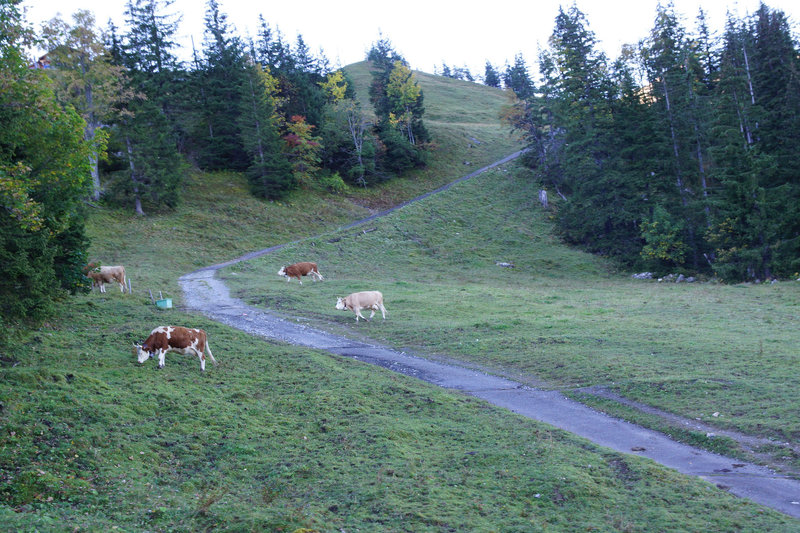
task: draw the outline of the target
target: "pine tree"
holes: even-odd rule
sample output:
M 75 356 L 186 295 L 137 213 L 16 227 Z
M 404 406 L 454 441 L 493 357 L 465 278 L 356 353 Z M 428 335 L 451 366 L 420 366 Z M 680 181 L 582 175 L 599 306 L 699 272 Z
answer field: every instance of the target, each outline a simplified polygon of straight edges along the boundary
M 391 172 L 401 172 L 406 169 L 424 165 L 424 154 L 420 147 L 430 139 L 422 121 L 424 95 L 421 90 L 417 93 L 418 87 L 406 62 L 392 47 L 388 39 L 381 38 L 372 47 L 368 53 L 368 59 L 371 63 L 372 81 L 369 92 L 378 119 L 377 134 L 384 148 L 378 159 L 381 168 Z M 404 131 L 399 130 L 397 125 L 402 125 Z M 390 96 L 390 83 L 392 96 Z M 416 94 L 416 98 L 411 97 Z
M 501 85 L 501 80 L 499 75 L 496 69 L 492 65 L 488 60 L 485 66 L 484 80 L 484 84 L 488 86 L 493 87 L 499 88 Z
M 179 201 L 179 190 L 184 171 L 183 164 L 177 149 L 177 114 L 179 107 L 176 96 L 177 86 L 178 62 L 172 51 L 176 45 L 173 39 L 177 26 L 173 16 L 161 14 L 161 10 L 169 7 L 172 2 L 151 0 L 129 0 L 126 9 L 128 31 L 123 38 L 116 61 L 127 69 L 132 98 L 120 104 L 120 120 L 114 129 L 119 138 L 127 167 L 122 173 L 123 178 L 111 184 L 117 195 L 132 200 L 136 214 L 144 215 L 143 202 L 148 201 L 157 206 L 175 207 Z
M 655 177 L 659 180 L 661 205 L 677 218 L 684 221 L 685 241 L 690 250 L 688 260 L 694 269 L 699 268 L 704 246 L 700 237 L 707 224 L 707 217 L 703 215 L 704 203 L 698 193 L 703 187 L 705 169 L 702 158 L 704 151 L 702 139 L 705 115 L 700 110 L 698 94 L 703 76 L 696 74 L 696 56 L 671 5 L 659 8 L 654 26 L 646 45 L 642 48 L 643 60 L 652 89 L 653 104 L 658 111 L 662 125 L 658 132 L 656 148 L 662 152 L 663 161 L 670 165 L 655 170 Z
M 796 145 L 799 108 L 797 79 L 798 55 L 782 13 L 772 11 L 762 5 L 752 23 L 744 25 L 728 20 L 720 62 L 720 79 L 716 89 L 717 105 L 714 146 L 715 175 L 722 188 L 714 203 L 714 222 L 706 235 L 714 248 L 713 267 L 718 276 L 732 280 L 765 279 L 775 275 L 792 275 L 800 266 L 800 229 L 798 221 L 800 196 L 798 188 Z
M 246 173 L 253 195 L 274 200 L 280 198 L 296 186 L 291 167 L 283 153 L 276 110 L 275 97 L 277 90 L 277 80 L 266 70 L 256 63 L 249 63 L 245 70 L 245 79 L 241 87 L 242 93 L 240 100 L 241 107 L 238 124 L 243 145 L 249 157 L 249 163 Z
M 217 0 L 208 0 L 205 18 L 205 30 L 203 46 L 203 60 L 199 69 L 195 74 L 195 98 L 202 101 L 202 105 L 196 106 L 198 118 L 194 136 L 197 144 L 197 159 L 200 166 L 205 169 L 212 170 L 228 169 L 242 171 L 246 169 L 248 158 L 245 153 L 238 127 L 238 117 L 241 107 L 240 102 L 242 87 L 245 83 L 245 64 L 243 44 L 237 37 L 232 36 L 227 21 L 227 15 L 221 12 Z
M 541 96 L 527 102 L 529 116 L 534 126 L 530 135 L 535 142 L 528 161 L 541 170 L 544 181 L 553 185 L 565 200 L 558 210 L 558 226 L 567 240 L 584 246 L 589 250 L 622 258 L 637 254 L 641 244 L 638 234 L 638 226 L 642 216 L 637 193 L 620 156 L 621 148 L 615 129 L 613 100 L 614 88 L 609 76 L 605 56 L 596 49 L 597 43 L 583 14 L 574 5 L 568 12 L 560 10 L 548 50 L 540 53 Z M 617 120 L 622 116 L 617 109 Z
M 534 93 L 534 88 L 530 78 L 525 60 L 522 54 L 516 54 L 513 67 L 506 64 L 506 69 L 504 77 L 504 81 L 506 88 L 512 89 L 519 99 L 524 99 L 530 98 Z

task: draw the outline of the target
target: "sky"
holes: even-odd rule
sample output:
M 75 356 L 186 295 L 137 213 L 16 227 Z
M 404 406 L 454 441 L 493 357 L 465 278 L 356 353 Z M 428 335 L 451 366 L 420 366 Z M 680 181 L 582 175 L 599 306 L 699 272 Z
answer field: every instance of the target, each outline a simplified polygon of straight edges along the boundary
M 390 40 L 394 49 L 408 61 L 412 69 L 430 73 L 441 72 L 443 63 L 451 67 L 468 67 L 472 74 L 483 76 L 486 61 L 503 70 L 506 63 L 513 64 L 515 55 L 522 54 L 533 76 L 539 49 L 547 46 L 560 5 L 567 9 L 574 0 L 492 0 L 488 1 L 408 0 L 385 2 L 370 0 L 307 0 L 295 1 L 217 0 L 221 12 L 227 15 L 229 24 L 240 37 L 256 36 L 260 14 L 273 30 L 278 29 L 293 47 L 299 33 L 315 56 L 322 50 L 334 68 L 364 60 L 368 49 L 382 36 Z M 575 0 L 575 4 L 586 16 L 591 30 L 610 59 L 617 58 L 623 44 L 636 42 L 646 36 L 653 25 L 659 0 Z M 124 7 L 128 0 L 24 0 L 21 5 L 26 11 L 26 20 L 38 31 L 42 23 L 58 15 L 71 24 L 73 12 L 83 9 L 94 13 L 98 28 L 105 29 L 110 18 L 118 28 L 125 28 Z M 705 11 L 710 29 L 721 34 L 729 11 L 738 17 L 755 13 L 761 0 L 673 0 L 676 11 L 687 29 L 693 30 L 700 6 Z M 175 52 L 181 60 L 190 60 L 192 39 L 199 50 L 202 46 L 206 5 L 205 0 L 175 0 L 167 13 L 173 12 L 181 16 L 176 39 L 182 48 Z M 788 17 L 795 37 L 800 23 L 800 2 L 796 0 L 766 0 L 769 7 L 783 11 Z

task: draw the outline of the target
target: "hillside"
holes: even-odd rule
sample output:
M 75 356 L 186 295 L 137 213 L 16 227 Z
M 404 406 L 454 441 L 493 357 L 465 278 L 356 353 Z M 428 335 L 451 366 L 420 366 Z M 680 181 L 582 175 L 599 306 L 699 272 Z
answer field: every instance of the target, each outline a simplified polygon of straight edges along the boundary
M 408 173 L 408 179 L 391 181 L 373 190 L 363 191 L 358 200 L 372 207 L 386 208 L 424 193 L 522 148 L 522 144 L 517 136 L 510 133 L 508 127 L 500 122 L 499 117 L 503 107 L 510 103 L 509 94 L 499 89 L 415 71 L 414 74 L 423 92 L 425 108 L 424 122 L 432 137 L 430 159 L 427 168 Z M 359 100 L 364 110 L 372 110 L 368 95 L 371 79 L 369 63 L 365 61 L 347 66 L 345 69 L 356 87 Z
M 430 168 L 373 190 L 355 190 L 339 198 L 301 189 L 281 203 L 253 200 L 241 175 L 192 173 L 179 209 L 138 218 L 126 211 L 101 206 L 91 214 L 92 258 L 126 265 L 135 294 L 85 294 L 60 302 L 59 313 L 4 359 L 0 371 L 0 523 L 7 530 L 174 531 L 306 531 L 631 530 L 650 529 L 792 531 L 798 522 L 637 457 L 624 456 L 478 401 L 367 365 L 253 337 L 182 310 L 177 278 L 185 272 L 275 244 L 300 240 L 280 256 L 240 265 L 225 274 L 244 296 L 289 314 L 306 316 L 335 328 L 422 348 L 439 346 L 442 356 L 455 353 L 459 342 L 483 365 L 501 364 L 478 358 L 510 340 L 507 354 L 530 354 L 530 346 L 513 345 L 515 328 L 529 328 L 538 354 L 574 346 L 558 337 L 572 318 L 586 314 L 606 322 L 612 311 L 597 305 L 581 307 L 587 287 L 611 287 L 605 297 L 629 286 L 616 283 L 602 260 L 561 246 L 551 233 L 550 221 L 533 200 L 536 187 L 522 170 L 502 170 L 384 219 L 369 234 L 336 233 L 337 228 L 393 201 L 408 199 L 516 149 L 518 145 L 486 115 L 467 122 L 473 90 L 480 109 L 502 107 L 505 95 L 475 85 L 420 75 L 436 148 Z M 219 365 L 201 374 L 197 359 L 172 353 L 160 372 L 152 361 L 138 365 L 130 348 L 162 323 L 204 328 Z M 388 284 L 390 319 L 355 332 L 351 316 L 335 313 L 328 292 L 356 287 L 365 279 Z M 286 284 L 271 261 L 316 252 L 327 280 L 322 284 Z M 152 305 L 148 289 L 172 297 L 177 307 L 163 311 Z M 778 302 L 762 287 L 758 295 L 769 307 L 796 306 L 795 295 Z M 516 269 L 499 269 L 495 260 L 513 261 Z M 522 287 L 533 287 L 518 300 Z

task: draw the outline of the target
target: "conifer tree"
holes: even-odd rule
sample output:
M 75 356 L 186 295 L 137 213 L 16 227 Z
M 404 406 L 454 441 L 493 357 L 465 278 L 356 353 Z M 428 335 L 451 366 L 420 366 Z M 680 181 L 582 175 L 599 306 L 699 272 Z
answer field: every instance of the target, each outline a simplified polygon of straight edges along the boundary
M 214 170 L 227 169 L 241 171 L 246 170 L 248 158 L 245 153 L 238 127 L 238 117 L 241 107 L 240 102 L 242 87 L 245 83 L 245 56 L 244 47 L 240 39 L 232 34 L 227 22 L 227 15 L 221 12 L 217 0 L 208 0 L 205 18 L 205 31 L 203 45 L 203 59 L 195 76 L 195 99 L 202 99 L 202 105 L 197 106 L 198 119 L 195 128 L 195 138 L 197 145 L 197 159 L 200 166 L 205 169 Z
M 128 31 L 123 38 L 116 61 L 127 69 L 132 97 L 120 105 L 120 120 L 115 129 L 119 137 L 127 167 L 122 173 L 123 179 L 117 181 L 114 188 L 121 194 L 132 201 L 137 214 L 144 215 L 143 201 L 150 201 L 156 206 L 175 207 L 179 200 L 179 189 L 184 170 L 177 148 L 177 115 L 179 107 L 176 101 L 178 62 L 172 51 L 175 47 L 174 35 L 178 27 L 173 15 L 163 14 L 162 10 L 170 7 L 170 1 L 145 0 L 128 0 L 126 11 Z
M 506 88 L 512 89 L 519 99 L 525 99 L 530 98 L 534 93 L 534 88 L 530 78 L 525 60 L 522 54 L 516 54 L 513 66 L 506 65 L 506 70 L 504 76 L 504 81 Z
M 714 141 L 715 176 L 722 187 L 713 205 L 714 222 L 706 234 L 713 247 L 713 269 L 721 277 L 732 280 L 765 279 L 775 275 L 792 275 L 800 266 L 800 229 L 798 221 L 800 196 L 798 188 L 796 145 L 799 111 L 797 76 L 798 68 L 798 53 L 781 12 L 774 12 L 762 5 L 751 24 L 738 24 L 730 19 L 727 24 L 720 64 L 720 79 L 716 93 L 718 104 L 714 127 L 716 133 Z
M 493 87 L 499 88 L 501 85 L 501 80 L 499 75 L 497 71 L 491 63 L 487 60 L 485 67 L 484 80 L 484 84 L 488 86 Z
M 255 196 L 271 199 L 278 199 L 296 186 L 291 167 L 283 153 L 279 130 L 279 120 L 276 110 L 275 97 L 277 93 L 277 80 L 268 72 L 270 71 L 251 61 L 246 67 L 240 102 L 239 125 L 242 143 L 249 157 L 249 163 L 246 173 L 251 190 Z
M 372 80 L 369 90 L 370 98 L 378 118 L 377 134 L 384 147 L 384 152 L 377 157 L 381 167 L 389 172 L 400 172 L 412 167 L 424 165 L 424 154 L 420 147 L 430 139 L 422 121 L 424 95 L 420 89 L 417 95 L 418 86 L 404 59 L 393 49 L 389 40 L 381 37 L 372 47 L 368 53 L 367 58 L 371 62 Z M 404 131 L 399 130 L 398 125 L 402 126 Z M 392 87 L 390 96 L 390 83 Z

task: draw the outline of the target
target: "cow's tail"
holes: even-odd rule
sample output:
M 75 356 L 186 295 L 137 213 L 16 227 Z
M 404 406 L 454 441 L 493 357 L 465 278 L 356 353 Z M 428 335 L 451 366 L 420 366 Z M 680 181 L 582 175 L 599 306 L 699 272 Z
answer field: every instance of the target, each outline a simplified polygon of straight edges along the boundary
M 208 355 L 215 366 L 218 364 L 212 353 L 208 342 L 206 338 L 204 351 L 207 352 Z

